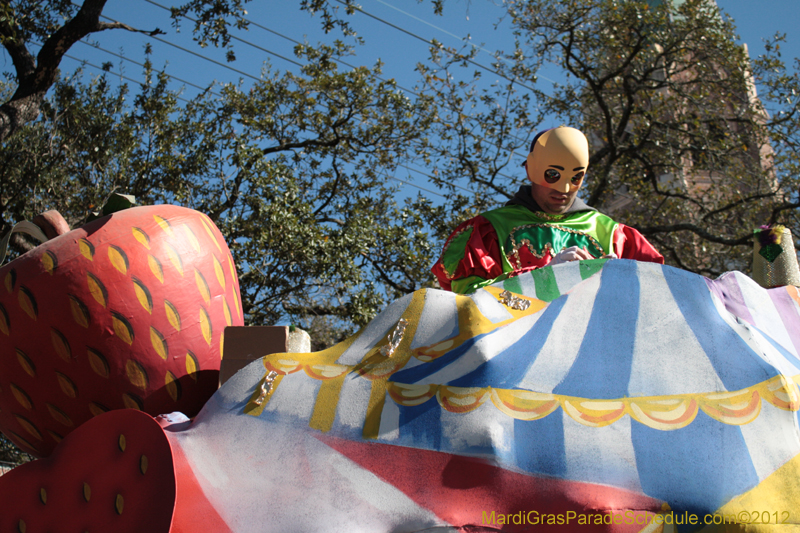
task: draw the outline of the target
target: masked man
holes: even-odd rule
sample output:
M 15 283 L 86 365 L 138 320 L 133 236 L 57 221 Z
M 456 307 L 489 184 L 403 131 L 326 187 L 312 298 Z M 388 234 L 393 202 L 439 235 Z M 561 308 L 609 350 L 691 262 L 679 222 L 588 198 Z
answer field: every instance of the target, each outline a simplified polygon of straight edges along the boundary
M 588 141 L 579 130 L 568 127 L 559 127 L 540 133 L 534 139 L 525 165 L 530 185 L 521 186 L 515 197 L 503 207 L 482 214 L 459 225 L 446 242 L 441 256 L 432 269 L 442 288 L 460 293 L 470 293 L 483 286 L 545 265 L 604 257 L 613 257 L 663 263 L 664 257 L 635 229 L 618 223 L 585 204 L 577 195 L 587 170 L 589 160 Z

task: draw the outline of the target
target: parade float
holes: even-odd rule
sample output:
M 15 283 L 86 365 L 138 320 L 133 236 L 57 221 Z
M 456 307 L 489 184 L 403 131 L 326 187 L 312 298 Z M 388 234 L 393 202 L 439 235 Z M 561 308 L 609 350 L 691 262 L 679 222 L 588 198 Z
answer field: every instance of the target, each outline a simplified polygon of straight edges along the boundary
M 156 206 L 121 211 L 48 241 L 0 269 L 0 429 L 21 448 L 42 457 L 0 477 L 0 531 L 233 532 L 358 532 L 604 531 L 623 532 L 720 531 L 789 531 L 800 524 L 800 395 L 800 292 L 792 285 L 766 289 L 737 271 L 712 280 L 672 267 L 620 259 L 572 262 L 527 272 L 466 296 L 428 288 L 396 300 L 355 336 L 322 352 L 269 354 L 252 362 L 215 391 L 225 327 L 243 324 L 235 267 L 222 237 L 207 216 L 178 207 Z

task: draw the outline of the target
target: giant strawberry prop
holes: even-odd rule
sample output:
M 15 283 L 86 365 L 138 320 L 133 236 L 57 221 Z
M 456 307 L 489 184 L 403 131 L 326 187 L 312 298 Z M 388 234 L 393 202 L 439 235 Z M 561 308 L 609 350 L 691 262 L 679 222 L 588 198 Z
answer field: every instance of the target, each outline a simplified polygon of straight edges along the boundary
M 0 430 L 22 449 L 38 456 L 46 456 L 65 435 L 91 417 L 113 409 L 134 408 L 155 415 L 179 410 L 192 417 L 217 388 L 224 326 L 244 324 L 235 266 L 223 237 L 207 216 L 189 209 L 166 204 L 125 209 L 58 236 L 0 268 Z

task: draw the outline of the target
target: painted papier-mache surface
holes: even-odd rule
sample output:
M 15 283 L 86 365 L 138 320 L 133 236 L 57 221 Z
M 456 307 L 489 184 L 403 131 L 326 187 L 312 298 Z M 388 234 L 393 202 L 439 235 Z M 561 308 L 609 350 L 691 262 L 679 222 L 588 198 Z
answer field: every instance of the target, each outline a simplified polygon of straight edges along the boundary
M 800 359 L 800 296 L 794 286 L 765 290 L 740 273 L 729 273 L 714 281 L 663 265 L 619 259 L 572 262 L 536 270 L 466 295 L 423 289 L 396 301 L 357 335 L 325 351 L 308 354 L 273 354 L 248 365 L 216 392 L 192 421 L 179 414 L 159 417 L 159 424 L 140 412 L 133 433 L 118 425 L 124 411 L 106 413 L 72 432 L 55 452 L 95 436 L 87 472 L 105 472 L 119 482 L 92 493 L 99 510 L 111 511 L 103 525 L 116 531 L 353 532 L 610 531 L 614 532 L 789 531 L 800 523 L 800 432 L 798 426 Z M 0 515 L 0 531 L 18 531 L 22 521 L 30 531 L 48 515 L 39 488 L 51 499 L 59 492 L 42 481 L 14 491 L 0 478 L 0 501 L 34 502 Z M 141 509 L 149 499 L 161 526 L 153 530 L 154 519 L 114 507 L 120 500 Z M 142 473 L 141 455 L 149 457 L 153 466 Z M 125 434 L 127 449 L 122 451 L 118 434 Z M 157 474 L 164 479 L 156 484 L 144 482 Z M 93 505 L 76 497 L 75 506 Z
M 217 388 L 225 326 L 243 325 L 238 280 L 232 257 L 221 233 L 207 216 L 193 210 L 173 205 L 156 205 L 124 209 L 57 236 L 0 268 L 0 430 L 23 450 L 37 457 L 48 456 L 63 438 L 86 421 L 110 410 L 128 408 L 142 410 L 154 416 L 177 409 L 193 417 Z
M 698 516 L 699 525 L 676 526 L 678 531 L 702 530 L 705 515 L 739 516 L 740 525 L 728 525 L 728 530 L 783 531 L 775 522 L 797 525 L 800 484 L 800 443 L 796 378 L 800 375 L 800 298 L 795 287 L 764 290 L 742 274 L 732 272 L 714 281 L 667 266 L 624 260 L 598 260 L 547 267 L 464 296 L 436 290 L 421 290 L 393 303 L 360 334 L 326 351 L 310 354 L 275 354 L 248 366 L 215 394 L 191 426 L 167 433 L 174 450 L 184 456 L 208 501 L 231 531 L 419 531 L 442 526 L 444 531 L 534 530 L 545 513 L 572 519 L 553 530 L 676 531 L 674 523 Z

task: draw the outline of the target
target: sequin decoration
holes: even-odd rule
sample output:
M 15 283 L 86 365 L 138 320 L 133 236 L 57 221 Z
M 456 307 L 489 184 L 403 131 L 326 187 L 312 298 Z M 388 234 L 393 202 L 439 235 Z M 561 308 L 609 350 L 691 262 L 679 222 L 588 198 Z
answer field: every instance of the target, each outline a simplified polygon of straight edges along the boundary
M 800 272 L 791 231 L 783 226 L 772 227 L 764 226 L 755 232 L 752 274 L 753 279 L 763 287 L 770 288 L 789 285 L 800 286 Z M 781 234 L 775 235 L 779 229 Z
M 278 375 L 276 371 L 270 371 L 265 377 L 261 385 L 259 397 L 253 402 L 258 406 L 262 405 L 268 395 L 272 389 L 273 382 Z
M 408 324 L 407 319 L 401 318 L 390 335 L 388 337 L 389 343 L 381 348 L 380 353 L 386 357 L 391 357 L 396 350 L 402 340 L 406 328 Z
M 783 248 L 779 245 L 775 243 L 771 243 L 766 246 L 763 246 L 759 252 L 760 255 L 770 262 L 774 262 L 775 259 L 783 252 Z
M 515 295 L 508 290 L 504 290 L 504 291 L 500 293 L 500 297 L 503 304 L 515 310 L 522 311 L 527 310 L 529 307 L 531 302 L 529 300 L 521 298 Z

